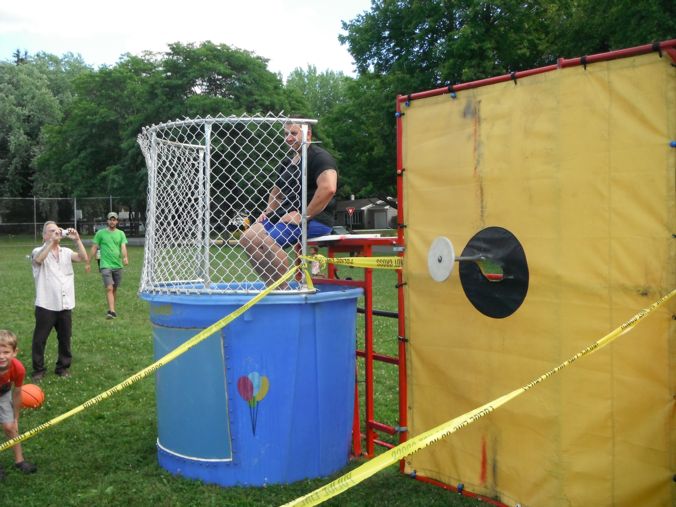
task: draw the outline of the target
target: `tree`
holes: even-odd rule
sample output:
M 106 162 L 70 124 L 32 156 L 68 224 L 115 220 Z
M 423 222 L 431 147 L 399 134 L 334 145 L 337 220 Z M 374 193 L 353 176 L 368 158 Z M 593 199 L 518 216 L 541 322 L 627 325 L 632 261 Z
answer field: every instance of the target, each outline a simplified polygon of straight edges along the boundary
M 33 180 L 37 157 L 42 151 L 44 143 L 43 127 L 57 124 L 61 121 L 63 108 L 69 104 L 72 99 L 72 76 L 89 70 L 80 59 L 67 54 L 63 59 L 43 53 L 30 57 L 26 53 L 13 63 L 0 62 L 0 144 L 0 191 L 2 195 L 23 197 L 31 195 L 33 190 Z
M 341 177 L 339 190 L 342 197 L 354 194 L 359 197 L 370 197 L 376 195 L 394 195 L 396 186 L 395 175 L 395 153 L 389 140 L 395 139 L 394 102 L 390 91 L 392 85 L 386 76 L 377 76 L 371 73 L 367 73 L 347 83 L 345 100 L 335 106 L 323 122 L 323 132 L 332 142 L 338 161 Z
M 350 79 L 341 72 L 325 71 L 318 74 L 316 66 L 310 65 L 305 71 L 297 67 L 287 78 L 286 87 L 289 91 L 293 90 L 303 97 L 307 103 L 307 112 L 310 117 L 321 120 L 339 104 L 345 99 L 346 88 Z
M 27 52 L 25 49 L 23 53 L 20 51 L 22 50 L 16 49 L 12 55 L 14 59 L 14 64 L 19 65 L 27 62 L 29 57 Z
M 671 38 L 676 34 L 676 4 L 662 0 L 638 2 L 606 0 L 373 0 L 371 10 L 343 23 L 343 28 L 347 33 L 339 37 L 354 57 L 359 74 L 354 86 L 349 87 L 348 102 L 330 121 L 336 146 L 341 153 L 349 153 L 350 160 L 359 161 L 353 171 L 345 176 L 363 196 L 364 189 L 371 189 L 364 180 L 368 174 L 374 183 L 374 191 L 387 191 L 379 187 L 393 180 L 396 143 L 394 133 L 394 102 L 397 95 L 465 82 L 554 63 L 558 56 L 579 56 Z M 357 141 L 350 147 L 348 129 L 356 136 L 368 131 L 368 142 Z M 372 122 L 379 122 L 375 133 L 370 127 Z
M 47 80 L 33 66 L 2 63 L 0 67 L 0 123 L 0 193 L 9 196 L 20 196 L 29 195 L 31 188 L 32 167 L 34 148 L 40 141 L 40 133 L 43 121 L 57 121 L 60 113 L 58 103 L 47 86 Z
M 373 0 L 371 10 L 342 25 L 348 34 L 340 36 L 340 40 L 348 45 L 360 73 L 370 71 L 378 75 L 397 73 L 417 74 L 432 87 L 478 79 L 553 63 L 558 56 L 575 56 L 611 50 L 668 38 L 676 35 L 676 4 L 663 0 L 647 0 L 643 2 L 624 0 L 501 0 L 494 1 L 474 0 Z
M 136 197 L 139 205 L 145 200 L 147 182 L 145 164 L 135 139 L 143 127 L 186 117 L 200 117 L 249 113 L 266 113 L 291 107 L 293 101 L 285 91 L 279 77 L 267 70 L 265 60 L 249 52 L 206 42 L 198 46 L 191 44 L 172 43 L 168 52 L 161 54 L 145 53 L 140 56 L 125 55 L 114 67 L 103 67 L 96 72 L 79 77 L 76 82 L 77 97 L 65 113 L 63 124 L 47 130 L 48 148 L 39 160 L 37 177 L 41 190 L 47 191 L 45 183 L 57 181 L 59 192 L 78 196 L 104 193 Z
M 572 57 L 620 49 L 672 38 L 676 36 L 676 3 L 666 0 L 647 0 L 639 2 L 624 0 L 580 0 L 576 2 L 561 2 L 559 22 L 556 27 L 556 40 L 557 56 Z

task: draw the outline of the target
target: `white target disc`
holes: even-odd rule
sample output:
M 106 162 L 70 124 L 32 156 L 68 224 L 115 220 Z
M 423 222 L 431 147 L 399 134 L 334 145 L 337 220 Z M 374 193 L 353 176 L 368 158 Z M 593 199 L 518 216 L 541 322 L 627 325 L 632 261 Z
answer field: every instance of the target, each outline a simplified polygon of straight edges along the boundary
M 453 246 L 450 240 L 442 236 L 438 236 L 432 243 L 428 251 L 428 268 L 430 276 L 437 282 L 442 282 L 448 278 L 453 271 L 455 260 L 455 255 Z

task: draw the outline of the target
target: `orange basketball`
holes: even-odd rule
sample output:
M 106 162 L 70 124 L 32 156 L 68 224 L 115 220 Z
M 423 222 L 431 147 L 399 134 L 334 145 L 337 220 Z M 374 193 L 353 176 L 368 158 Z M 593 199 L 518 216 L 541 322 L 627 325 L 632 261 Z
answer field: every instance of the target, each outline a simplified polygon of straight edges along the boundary
M 21 389 L 21 403 L 23 408 L 37 408 L 41 406 L 44 401 L 45 396 L 44 393 L 40 387 L 34 384 L 24 384 Z

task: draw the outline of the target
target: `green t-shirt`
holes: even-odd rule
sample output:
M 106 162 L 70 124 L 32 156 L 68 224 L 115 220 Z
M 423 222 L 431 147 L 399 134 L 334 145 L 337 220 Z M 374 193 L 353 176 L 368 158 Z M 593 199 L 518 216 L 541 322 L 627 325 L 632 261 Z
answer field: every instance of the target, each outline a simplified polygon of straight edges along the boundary
M 118 229 L 112 231 L 107 228 L 96 231 L 93 242 L 98 245 L 101 253 L 100 258 L 100 268 L 119 269 L 123 267 L 121 251 L 121 245 L 127 243 L 127 239 L 125 233 Z

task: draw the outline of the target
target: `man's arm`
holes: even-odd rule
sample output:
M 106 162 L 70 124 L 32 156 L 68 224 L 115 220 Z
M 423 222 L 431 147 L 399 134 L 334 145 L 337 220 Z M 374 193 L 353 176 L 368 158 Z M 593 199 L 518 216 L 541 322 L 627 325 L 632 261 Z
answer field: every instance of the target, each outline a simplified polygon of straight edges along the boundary
M 306 210 L 308 220 L 315 216 L 324 210 L 336 193 L 337 189 L 337 171 L 334 169 L 326 169 L 321 173 L 317 179 L 317 189 L 312 199 L 308 204 Z
M 39 252 L 33 257 L 33 261 L 37 264 L 42 264 L 47 257 L 51 249 L 54 245 L 55 239 L 57 234 L 61 234 L 60 230 L 56 229 L 53 233 L 52 237 L 46 240 L 45 243 Z
M 49 252 L 53 245 L 54 241 L 50 239 L 45 242 L 45 243 L 40 251 L 34 256 L 33 261 L 37 264 L 42 264 L 46 258 Z
M 127 250 L 126 243 L 122 243 L 121 246 L 122 260 L 124 265 L 128 265 L 128 255 Z
M 313 198 L 307 206 L 306 211 L 308 220 L 323 211 L 330 202 L 337 190 L 337 171 L 334 169 L 326 169 L 317 177 L 317 189 L 314 194 Z M 280 218 L 281 222 L 300 225 L 302 221 L 301 213 L 298 211 L 290 211 Z
M 281 190 L 275 185 L 272 188 L 270 193 L 268 197 L 268 201 L 267 205 L 265 209 L 258 218 L 256 222 L 260 222 L 266 219 L 268 215 L 276 210 L 281 205 L 283 197 Z
M 12 401 L 14 416 L 14 424 L 17 424 L 21 410 L 22 406 L 21 399 L 21 395 L 22 387 L 14 385 L 12 396 Z M 17 430 L 18 426 L 13 429 Z
M 90 265 L 90 260 L 88 259 L 94 259 L 96 258 L 96 254 L 98 250 L 98 244 L 94 242 L 93 241 L 90 251 L 90 255 L 86 262 L 85 270 L 88 274 L 89 273 L 91 268 Z
M 88 265 L 89 261 L 86 250 L 82 241 L 76 229 L 68 229 L 69 236 L 76 244 L 78 251 L 70 259 L 76 262 L 80 262 L 85 261 Z

